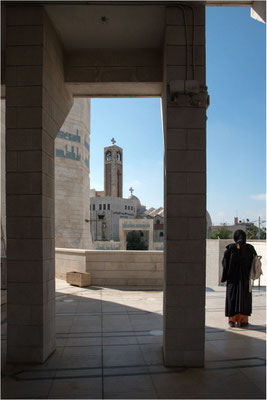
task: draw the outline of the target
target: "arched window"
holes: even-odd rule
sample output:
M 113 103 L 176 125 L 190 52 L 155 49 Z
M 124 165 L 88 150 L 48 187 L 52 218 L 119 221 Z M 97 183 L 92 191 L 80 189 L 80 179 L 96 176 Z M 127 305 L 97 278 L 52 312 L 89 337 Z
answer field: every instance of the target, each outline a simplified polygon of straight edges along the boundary
M 106 159 L 107 161 L 111 160 L 111 152 L 109 151 L 107 151 L 106 155 Z
M 121 161 L 121 153 L 119 152 L 117 152 L 117 160 L 120 161 Z
M 162 232 L 161 231 L 159 236 L 162 237 L 164 236 L 164 233 Z
M 160 220 L 156 220 L 156 224 L 160 224 Z

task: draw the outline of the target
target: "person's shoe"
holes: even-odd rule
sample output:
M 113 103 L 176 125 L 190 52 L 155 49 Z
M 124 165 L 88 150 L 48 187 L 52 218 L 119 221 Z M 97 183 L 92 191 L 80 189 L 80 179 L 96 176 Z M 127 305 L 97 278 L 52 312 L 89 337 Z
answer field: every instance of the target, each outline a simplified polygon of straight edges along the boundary
M 233 328 L 234 326 L 235 328 L 235 323 L 231 321 L 230 323 L 229 321 L 229 327 Z
M 248 323 L 246 322 L 241 322 L 240 327 L 243 328 L 248 326 Z

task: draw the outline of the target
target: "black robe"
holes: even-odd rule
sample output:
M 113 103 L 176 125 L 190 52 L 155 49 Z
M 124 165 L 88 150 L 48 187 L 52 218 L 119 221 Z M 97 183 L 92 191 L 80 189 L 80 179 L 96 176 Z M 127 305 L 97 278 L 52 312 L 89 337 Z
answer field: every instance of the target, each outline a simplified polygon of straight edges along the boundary
M 256 255 L 256 251 L 252 245 L 246 244 L 241 245 L 241 249 L 237 249 L 236 244 L 231 244 L 227 246 L 222 263 L 223 267 L 222 282 L 227 282 L 225 310 L 225 315 L 229 317 L 238 314 L 251 315 L 252 309 L 252 293 L 249 292 L 249 275 L 253 256 Z

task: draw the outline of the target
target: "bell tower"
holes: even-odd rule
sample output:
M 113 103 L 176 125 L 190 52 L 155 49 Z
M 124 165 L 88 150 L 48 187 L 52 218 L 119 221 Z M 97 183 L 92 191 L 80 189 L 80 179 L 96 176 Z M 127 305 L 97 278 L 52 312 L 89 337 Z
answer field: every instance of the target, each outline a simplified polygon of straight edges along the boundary
M 115 145 L 116 142 L 114 138 L 111 139 L 112 145 L 104 148 L 104 182 L 105 196 L 118 197 L 122 197 L 123 191 L 123 150 L 119 146 Z

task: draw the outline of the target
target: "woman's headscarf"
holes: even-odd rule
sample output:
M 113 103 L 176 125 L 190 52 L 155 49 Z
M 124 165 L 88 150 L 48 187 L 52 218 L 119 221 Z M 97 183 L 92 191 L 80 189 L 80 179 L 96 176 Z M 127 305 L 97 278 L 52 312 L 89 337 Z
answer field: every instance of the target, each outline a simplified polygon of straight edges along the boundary
M 233 237 L 236 244 L 237 243 L 242 244 L 246 243 L 246 233 L 242 230 L 236 230 L 234 233 Z

